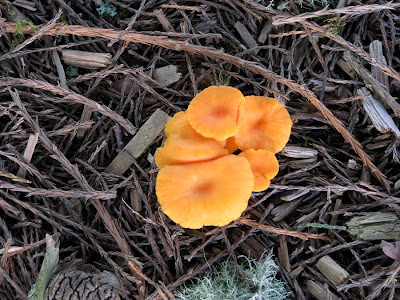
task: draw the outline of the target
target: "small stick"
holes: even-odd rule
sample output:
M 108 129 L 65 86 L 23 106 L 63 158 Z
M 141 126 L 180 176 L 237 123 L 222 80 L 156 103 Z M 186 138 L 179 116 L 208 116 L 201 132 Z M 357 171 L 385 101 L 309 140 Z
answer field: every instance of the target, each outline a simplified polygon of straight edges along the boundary
M 304 240 L 313 239 L 320 239 L 328 241 L 332 241 L 333 240 L 327 237 L 323 235 L 325 234 L 319 234 L 307 233 L 289 230 L 284 229 L 266 225 L 258 223 L 254 221 L 248 219 L 242 218 L 240 218 L 235 221 L 235 223 L 245 225 L 264 231 L 277 234 L 281 234 L 299 238 Z
M 350 274 L 333 260 L 330 256 L 327 255 L 322 257 L 317 261 L 316 266 L 323 275 L 331 282 L 336 286 L 340 285 L 341 284 L 347 280 L 350 276 Z
M 27 145 L 24 151 L 24 152 L 23 156 L 28 163 L 31 161 L 33 154 L 35 148 L 38 140 L 39 134 L 37 131 L 35 134 L 31 134 L 29 137 Z M 27 170 L 25 168 L 21 167 L 20 167 L 17 174 L 18 177 L 25 178 Z
M 135 159 L 139 157 L 150 145 L 157 136 L 161 133 L 170 117 L 166 113 L 159 109 L 157 109 L 150 117 L 131 140 L 123 149 L 123 151 L 118 154 L 110 164 L 105 171 L 105 172 L 117 175 L 121 175 L 127 171 L 132 164 L 130 158 L 122 152 L 130 154 Z

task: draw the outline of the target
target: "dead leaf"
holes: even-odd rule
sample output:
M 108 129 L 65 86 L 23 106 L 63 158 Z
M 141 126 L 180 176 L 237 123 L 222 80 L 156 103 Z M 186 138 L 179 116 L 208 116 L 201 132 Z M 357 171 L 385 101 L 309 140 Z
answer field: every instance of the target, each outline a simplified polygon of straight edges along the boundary
M 395 260 L 400 262 L 400 241 L 396 241 L 395 244 L 389 243 L 385 241 L 382 240 L 380 245 L 384 253 L 389 257 Z

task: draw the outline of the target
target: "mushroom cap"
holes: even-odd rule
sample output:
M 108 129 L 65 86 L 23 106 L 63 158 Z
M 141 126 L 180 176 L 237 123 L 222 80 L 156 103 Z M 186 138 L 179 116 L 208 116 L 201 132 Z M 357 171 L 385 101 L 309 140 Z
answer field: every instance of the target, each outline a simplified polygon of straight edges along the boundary
M 277 159 L 273 153 L 267 150 L 260 149 L 260 150 L 249 149 L 245 151 L 240 153 L 238 157 L 243 157 L 247 159 L 250 165 L 254 178 L 254 184 L 253 191 L 257 192 L 262 191 L 268 188 L 270 184 L 270 180 L 275 177 L 278 173 L 279 169 L 279 164 Z
M 189 122 L 194 129 L 203 136 L 215 139 L 219 141 L 223 141 L 237 133 L 238 128 L 237 123 L 238 113 L 240 104 L 244 101 L 244 96 L 238 89 L 227 86 L 210 86 L 199 93 L 194 97 L 187 109 Z
M 236 143 L 243 151 L 251 148 L 254 149 L 264 149 L 276 153 L 282 150 L 289 140 L 291 129 L 293 123 L 287 110 L 277 99 L 259 96 L 246 96 L 244 101 L 240 107 L 239 112 L 238 124 L 239 128 L 235 138 Z
M 162 210 L 169 218 L 183 227 L 195 229 L 205 226 L 223 226 L 238 218 L 247 207 L 254 183 L 254 178 L 248 161 L 243 157 L 239 157 L 235 155 L 228 155 L 212 161 L 181 165 L 169 165 L 160 170 L 157 177 L 156 186 L 156 193 Z
M 225 142 L 219 142 L 213 139 L 204 137 L 196 132 L 190 125 L 187 119 L 187 113 L 183 112 L 177 113 L 167 122 L 165 132 L 167 136 L 164 146 L 157 149 L 155 153 L 155 160 L 156 164 L 160 169 L 167 165 L 183 164 L 209 160 L 221 157 L 227 155 L 229 151 L 224 148 Z

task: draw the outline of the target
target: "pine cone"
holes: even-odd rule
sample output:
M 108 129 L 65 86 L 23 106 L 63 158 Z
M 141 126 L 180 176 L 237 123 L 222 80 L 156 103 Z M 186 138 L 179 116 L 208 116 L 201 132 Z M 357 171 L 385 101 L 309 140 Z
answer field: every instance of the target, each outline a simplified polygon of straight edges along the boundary
M 68 271 L 70 272 L 60 273 L 55 276 L 50 283 L 46 291 L 44 299 L 49 300 L 120 300 L 120 297 L 116 289 L 112 284 L 113 280 L 103 273 L 88 273 L 80 271 Z

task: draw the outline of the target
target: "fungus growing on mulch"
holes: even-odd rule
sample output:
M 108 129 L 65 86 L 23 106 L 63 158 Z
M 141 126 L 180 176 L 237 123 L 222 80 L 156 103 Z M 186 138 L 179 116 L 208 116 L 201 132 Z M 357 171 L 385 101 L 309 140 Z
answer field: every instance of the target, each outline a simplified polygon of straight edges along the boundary
M 187 119 L 187 112 L 178 112 L 167 122 L 165 131 L 167 138 L 163 147 L 158 148 L 155 154 L 155 160 L 156 164 L 160 169 L 167 165 L 175 165 L 209 160 L 221 157 L 228 154 L 228 150 L 224 148 L 225 142 L 219 142 L 213 139 L 204 137 L 195 131 L 190 125 Z
M 238 130 L 237 122 L 239 107 L 245 99 L 242 93 L 238 89 L 227 86 L 210 86 L 195 96 L 188 108 L 188 117 L 190 125 L 200 134 L 206 137 L 213 138 L 219 141 L 223 141 L 236 134 Z
M 262 191 L 268 188 L 270 184 L 270 180 L 275 177 L 278 173 L 279 169 L 279 163 L 277 159 L 273 153 L 267 150 L 262 149 L 256 150 L 252 149 L 248 149 L 238 155 L 247 159 L 249 163 L 253 173 L 254 177 L 254 184 L 253 191 L 256 192 Z
M 259 96 L 246 96 L 244 102 L 240 107 L 239 111 L 238 126 L 238 132 L 235 136 L 235 141 L 242 151 L 249 149 L 264 149 L 276 153 L 282 150 L 289 140 L 291 129 L 293 123 L 287 110 L 277 99 Z
M 156 193 L 163 212 L 182 227 L 195 229 L 210 225 L 215 226 L 223 226 L 238 218 L 246 208 L 254 185 L 254 178 L 248 161 L 244 158 L 234 155 L 228 155 L 211 161 L 181 165 L 170 165 L 161 169 L 157 177 Z
M 283 149 L 289 139 L 292 123 L 289 114 L 283 105 L 273 98 L 254 96 L 244 97 L 238 89 L 225 86 L 211 86 L 199 93 L 191 102 L 186 112 L 179 112 L 167 123 L 165 131 L 167 138 L 163 146 L 156 150 L 155 159 L 157 166 L 161 169 L 158 174 L 156 184 L 156 193 L 163 212 L 172 220 L 183 227 L 195 229 L 205 226 L 223 226 L 239 218 L 247 206 L 252 191 L 263 191 L 269 187 L 271 179 L 277 175 L 280 166 L 274 154 Z M 243 152 L 238 155 L 231 154 L 238 149 Z

